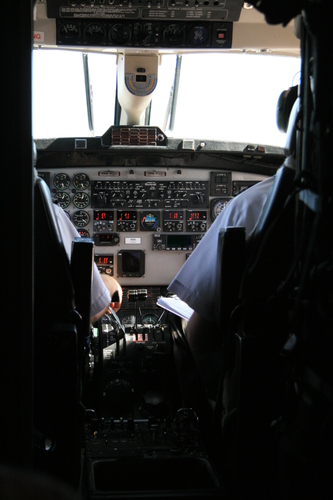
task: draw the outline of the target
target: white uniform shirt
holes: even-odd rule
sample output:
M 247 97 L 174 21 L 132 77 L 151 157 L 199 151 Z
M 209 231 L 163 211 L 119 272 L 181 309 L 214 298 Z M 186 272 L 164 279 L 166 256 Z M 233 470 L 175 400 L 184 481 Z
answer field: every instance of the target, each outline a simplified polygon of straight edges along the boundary
M 216 283 L 217 275 L 216 271 L 217 267 L 218 236 L 221 229 L 231 226 L 245 226 L 246 236 L 254 229 L 273 182 L 274 177 L 270 177 L 248 189 L 230 201 L 219 215 L 194 251 L 184 264 L 167 289 L 184 301 L 201 316 L 212 322 L 216 321 L 215 315 L 218 308 L 216 302 Z
M 99 312 L 107 307 L 111 300 L 110 294 L 103 282 L 101 278 L 96 265 L 94 263 L 93 272 L 93 280 L 91 294 L 91 316 L 95 315 Z M 67 216 L 63 209 L 57 205 L 54 205 L 55 214 L 59 227 L 63 242 L 67 255 L 70 261 L 72 248 L 72 243 L 75 238 L 80 236 L 76 229 Z

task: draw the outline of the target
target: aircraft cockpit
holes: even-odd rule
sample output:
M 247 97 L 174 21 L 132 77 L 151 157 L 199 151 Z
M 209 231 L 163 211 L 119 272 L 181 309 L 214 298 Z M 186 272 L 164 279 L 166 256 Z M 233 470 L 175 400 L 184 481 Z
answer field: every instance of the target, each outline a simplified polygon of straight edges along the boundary
M 30 472 L 67 486 L 69 497 L 85 500 L 149 499 L 290 498 L 300 482 L 295 456 L 302 447 L 293 426 L 298 417 L 297 410 L 285 413 L 288 396 L 298 408 L 315 400 L 311 390 L 331 399 L 318 374 L 318 361 L 304 368 L 294 351 L 306 300 L 311 281 L 320 289 L 321 251 L 311 253 L 322 227 L 313 215 L 330 206 L 324 190 L 327 177 L 317 179 L 313 161 L 325 162 L 318 152 L 331 133 L 329 110 L 322 102 L 330 97 L 328 73 L 321 68 L 321 33 L 311 16 L 327 29 L 325 18 L 326 0 L 285 0 L 278 6 L 272 1 L 212 0 L 36 0 L 19 12 L 22 40 L 15 40 L 20 75 L 11 72 L 16 105 L 6 116 L 7 128 L 17 132 L 19 149 L 10 133 L 8 140 L 13 156 L 7 175 L 20 181 L 20 208 L 15 208 L 15 218 L 22 226 L 8 242 L 12 260 L 23 263 L 13 271 L 19 286 L 31 297 L 22 310 L 25 321 L 20 330 L 20 378 L 12 377 L 26 419 L 23 428 L 16 417 L 17 439 L 26 450 L 18 460 L 10 444 L 4 446 L 4 463 L 23 465 Z M 181 366 L 181 342 L 192 317 L 201 316 L 200 302 L 206 305 L 206 288 L 201 283 L 210 264 L 215 270 L 209 280 L 215 302 L 202 329 L 202 356 L 213 332 L 216 341 L 211 366 L 218 373 L 212 386 L 189 384 L 194 393 L 184 391 L 188 367 Z M 103 279 L 113 278 L 121 288 L 96 320 L 92 321 L 91 306 L 95 273 Z M 248 193 L 251 230 L 244 229 L 242 214 L 221 228 L 219 220 Z M 290 389 L 297 357 L 300 379 L 311 387 L 309 400 Z M 189 283 L 194 283 L 193 302 L 188 305 L 186 285 L 176 279 L 184 269 Z M 62 227 L 68 225 L 72 240 L 69 256 Z M 268 186 L 258 214 L 254 208 L 263 196 L 259 186 Z M 317 475 L 308 486 L 312 493 L 318 486 Z M 21 393 L 22 378 L 30 382 L 26 392 Z M 4 195 L 7 208 L 13 203 L 9 193 Z M 202 376 L 194 357 L 190 363 Z M 278 461 L 291 460 L 292 469 Z M 15 102 L 7 88 L 8 102 Z M 111 304 L 121 301 L 116 311 Z

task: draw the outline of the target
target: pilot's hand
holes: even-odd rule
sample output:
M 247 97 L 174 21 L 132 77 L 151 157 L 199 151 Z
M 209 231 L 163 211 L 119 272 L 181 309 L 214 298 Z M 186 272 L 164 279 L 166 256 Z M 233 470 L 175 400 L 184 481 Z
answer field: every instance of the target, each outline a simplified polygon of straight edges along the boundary
M 120 285 L 114 278 L 102 272 L 101 277 L 105 285 L 108 289 L 111 297 L 110 307 L 116 312 L 120 309 L 123 295 L 121 286 Z

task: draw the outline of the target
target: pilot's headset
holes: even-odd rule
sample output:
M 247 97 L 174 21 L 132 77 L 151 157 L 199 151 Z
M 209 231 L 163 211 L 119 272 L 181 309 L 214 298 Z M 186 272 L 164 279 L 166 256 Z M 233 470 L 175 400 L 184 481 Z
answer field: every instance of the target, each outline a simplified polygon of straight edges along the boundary
M 278 100 L 276 114 L 276 120 L 278 128 L 281 132 L 287 132 L 291 111 L 296 100 L 298 93 L 298 84 L 282 92 L 281 93 Z
M 296 85 L 281 93 L 278 100 L 276 114 L 276 120 L 278 129 L 282 132 L 286 133 L 286 139 L 284 149 L 287 159 L 290 163 L 292 157 L 295 161 L 296 145 L 296 124 L 300 106 L 299 91 L 299 86 Z

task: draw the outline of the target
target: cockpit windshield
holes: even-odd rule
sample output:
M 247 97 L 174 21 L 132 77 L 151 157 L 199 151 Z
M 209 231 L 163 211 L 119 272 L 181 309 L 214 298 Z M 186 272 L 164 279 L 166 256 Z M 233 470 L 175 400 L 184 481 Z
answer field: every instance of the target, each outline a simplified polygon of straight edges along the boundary
M 300 60 L 297 56 L 272 55 L 267 52 L 204 52 L 206 53 L 161 54 L 158 70 L 158 82 L 150 105 L 145 114 L 145 124 L 159 127 L 169 137 L 186 139 L 215 140 L 230 143 L 249 143 L 283 147 L 286 135 L 279 131 L 276 124 L 276 105 L 280 92 L 299 82 Z M 33 50 L 33 134 L 35 139 L 45 139 L 63 137 L 75 137 L 102 136 L 111 125 L 116 124 L 117 92 L 117 55 L 113 53 L 92 53 L 84 54 L 80 51 L 54 49 L 56 50 Z

